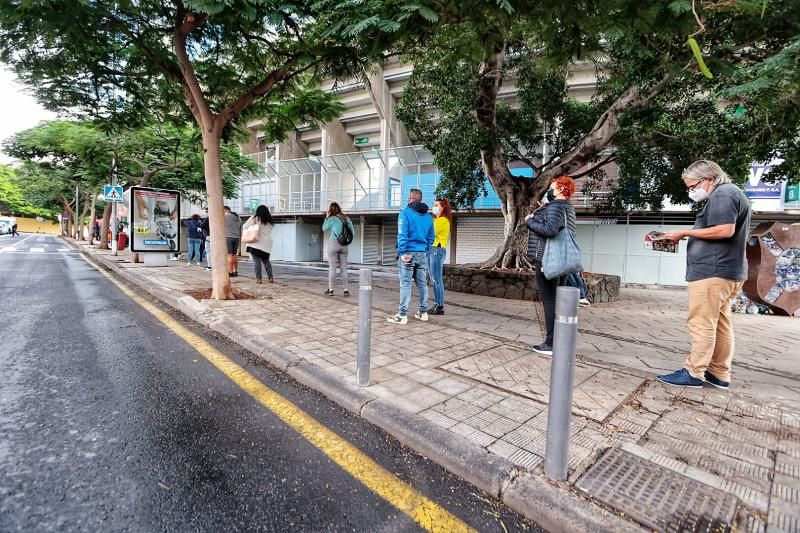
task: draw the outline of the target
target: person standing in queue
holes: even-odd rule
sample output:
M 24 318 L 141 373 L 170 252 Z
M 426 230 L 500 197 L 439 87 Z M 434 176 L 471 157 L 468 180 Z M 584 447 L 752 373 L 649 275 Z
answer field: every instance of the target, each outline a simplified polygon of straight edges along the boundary
M 272 231 L 274 223 L 268 208 L 264 205 L 260 205 L 253 216 L 244 223 L 243 230 L 246 230 L 254 225 L 258 225 L 258 239 L 247 244 L 246 251 L 251 254 L 254 265 L 256 280 L 257 285 L 262 283 L 262 263 L 267 275 L 268 283 L 274 283 L 272 267 L 270 260 L 270 255 L 273 243 Z
M 331 235 L 328 243 L 327 254 L 329 264 L 328 279 L 328 288 L 324 294 L 328 296 L 333 296 L 336 276 L 336 268 L 339 267 L 343 289 L 343 296 L 350 297 L 349 286 L 349 274 L 347 268 L 348 247 L 352 240 L 355 232 L 352 221 L 344 215 L 338 203 L 332 202 L 329 207 L 322 227 L 323 232 L 330 231 Z
M 201 218 L 201 222 L 198 228 L 198 230 L 201 236 L 199 252 L 200 253 L 201 261 L 206 259 L 206 240 L 209 235 L 208 228 L 209 228 L 208 221 L 208 213 L 207 209 L 204 209 L 204 214 Z M 211 263 L 207 261 L 207 266 Z
M 187 259 L 187 266 L 192 264 L 193 259 L 198 267 L 201 265 L 202 257 L 200 251 L 200 245 L 203 238 L 202 233 L 200 228 L 203 222 L 199 214 L 195 213 L 187 220 L 182 223 L 187 227 L 187 242 L 188 246 Z
M 540 354 L 552 355 L 555 320 L 556 291 L 558 287 L 566 285 L 568 276 L 564 275 L 553 279 L 547 279 L 542 270 L 542 261 L 547 240 L 554 237 L 566 228 L 574 231 L 576 226 L 576 211 L 569 201 L 576 189 L 574 180 L 567 176 L 562 176 L 551 181 L 545 195 L 539 203 L 539 207 L 526 217 L 526 224 L 529 229 L 528 242 L 528 254 L 536 268 L 536 279 L 540 299 L 543 305 L 546 329 L 546 335 L 544 341 L 538 345 L 532 346 L 533 350 Z
M 430 275 L 432 279 L 435 303 L 433 307 L 428 313 L 432 315 L 444 315 L 445 295 L 443 276 L 443 268 L 447 252 L 446 248 L 451 229 L 452 217 L 452 211 L 447 198 L 440 197 L 435 200 L 432 212 L 435 238 L 428 257 Z
M 389 323 L 405 325 L 408 320 L 407 315 L 411 297 L 411 286 L 413 278 L 419 293 L 419 305 L 418 312 L 413 316 L 422 321 L 428 321 L 427 307 L 428 303 L 428 288 L 427 283 L 428 255 L 435 238 L 432 218 L 428 214 L 428 206 L 422 202 L 422 192 L 418 189 L 411 189 L 408 198 L 408 204 L 400 213 L 398 217 L 398 227 L 397 250 L 399 256 L 398 263 L 398 270 L 400 286 L 400 301 L 398 313 L 386 319 Z
M 687 167 L 681 175 L 690 199 L 697 203 L 706 202 L 697 214 L 694 228 L 687 230 L 675 230 L 664 233 L 666 238 L 677 243 L 688 236 L 686 278 L 689 309 L 687 319 L 687 326 L 691 336 L 691 350 L 681 369 L 669 374 L 657 376 L 658 381 L 669 385 L 701 389 L 706 383 L 721 389 L 728 389 L 731 381 L 731 365 L 734 353 L 734 333 L 730 318 L 732 301 L 738 294 L 748 276 L 746 250 L 751 214 L 750 201 L 744 193 L 714 161 L 698 160 Z
M 238 277 L 238 251 L 241 235 L 241 218 L 236 214 L 231 211 L 230 207 L 224 205 L 224 219 L 226 235 L 226 241 L 229 277 Z

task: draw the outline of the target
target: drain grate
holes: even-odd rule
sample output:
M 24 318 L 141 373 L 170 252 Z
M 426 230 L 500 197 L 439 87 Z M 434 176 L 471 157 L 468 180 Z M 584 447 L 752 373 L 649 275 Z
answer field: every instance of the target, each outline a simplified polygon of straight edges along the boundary
M 615 509 L 624 512 L 631 518 L 655 530 L 667 532 L 730 532 L 737 512 L 738 499 L 732 495 L 672 471 L 618 448 L 612 448 L 579 479 L 576 486 L 579 490 Z

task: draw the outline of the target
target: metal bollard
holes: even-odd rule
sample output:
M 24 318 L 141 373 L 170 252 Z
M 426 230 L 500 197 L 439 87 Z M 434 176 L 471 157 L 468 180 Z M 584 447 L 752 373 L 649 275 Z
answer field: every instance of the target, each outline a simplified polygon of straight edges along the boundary
M 575 369 L 575 356 L 577 331 L 579 290 L 574 287 L 557 287 L 556 300 L 555 319 L 549 400 L 544 473 L 553 480 L 564 480 L 567 476 L 569 438 Z
M 371 324 L 372 280 L 372 269 L 359 269 L 358 331 L 357 354 L 357 367 L 356 378 L 358 386 L 368 386 L 370 377 Z

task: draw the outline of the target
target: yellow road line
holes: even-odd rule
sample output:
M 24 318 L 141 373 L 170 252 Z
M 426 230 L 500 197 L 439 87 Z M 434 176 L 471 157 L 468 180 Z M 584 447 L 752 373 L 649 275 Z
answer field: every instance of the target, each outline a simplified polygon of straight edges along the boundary
M 302 436 L 357 480 L 411 518 L 427 531 L 440 532 L 474 531 L 471 527 L 419 492 L 387 471 L 368 456 L 307 414 L 291 402 L 269 388 L 202 338 L 188 330 L 168 314 L 142 298 L 120 283 L 109 274 L 84 257 L 93 266 L 130 298 L 146 310 L 187 343 L 224 374 L 261 404 L 277 415 L 281 420 Z

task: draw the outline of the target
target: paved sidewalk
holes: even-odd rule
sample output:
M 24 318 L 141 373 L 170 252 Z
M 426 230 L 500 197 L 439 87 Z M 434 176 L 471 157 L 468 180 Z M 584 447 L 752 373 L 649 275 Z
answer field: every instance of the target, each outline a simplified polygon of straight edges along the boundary
M 547 527 L 569 529 L 589 527 L 574 516 L 595 513 L 595 529 L 624 529 L 637 523 L 654 530 L 696 530 L 734 525 L 749 531 L 800 531 L 800 320 L 789 318 L 735 314 L 738 348 L 734 391 L 668 389 L 653 380 L 654 373 L 679 367 L 689 345 L 684 325 L 685 291 L 623 289 L 621 301 L 582 309 L 567 491 L 547 496 L 556 486 L 543 482 L 542 473 L 549 387 L 550 358 L 530 352 L 528 345 L 541 339 L 538 304 L 448 292 L 447 314 L 424 323 L 410 318 L 408 326 L 389 325 L 383 318 L 396 311 L 397 281 L 389 275 L 376 274 L 374 281 L 373 338 L 371 387 L 354 392 L 356 339 L 356 285 L 351 299 L 322 296 L 326 284 L 319 271 L 278 266 L 275 285 L 254 285 L 252 278 L 235 277 L 233 286 L 254 295 L 256 299 L 217 302 L 204 300 L 199 308 L 183 297 L 179 304 L 192 316 L 290 372 L 313 367 L 321 390 L 367 418 L 378 408 L 375 398 L 408 414 L 405 427 L 380 417 L 378 425 L 424 452 Z M 210 273 L 178 262 L 163 268 L 146 268 L 92 249 L 95 258 L 111 263 L 130 281 L 155 288 L 155 294 L 177 306 L 179 292 L 210 287 Z M 490 465 L 497 457 L 515 466 L 508 480 L 481 479 L 485 464 L 463 464 L 425 440 L 427 426 L 439 429 L 453 441 L 436 444 L 444 448 L 464 442 L 488 453 L 483 458 Z M 355 393 L 363 394 L 363 402 L 353 408 Z M 590 504 L 564 493 L 590 497 Z M 408 435 L 416 420 L 419 435 Z M 557 506 L 548 510 L 541 501 Z M 251 266 L 243 261 L 241 273 Z

